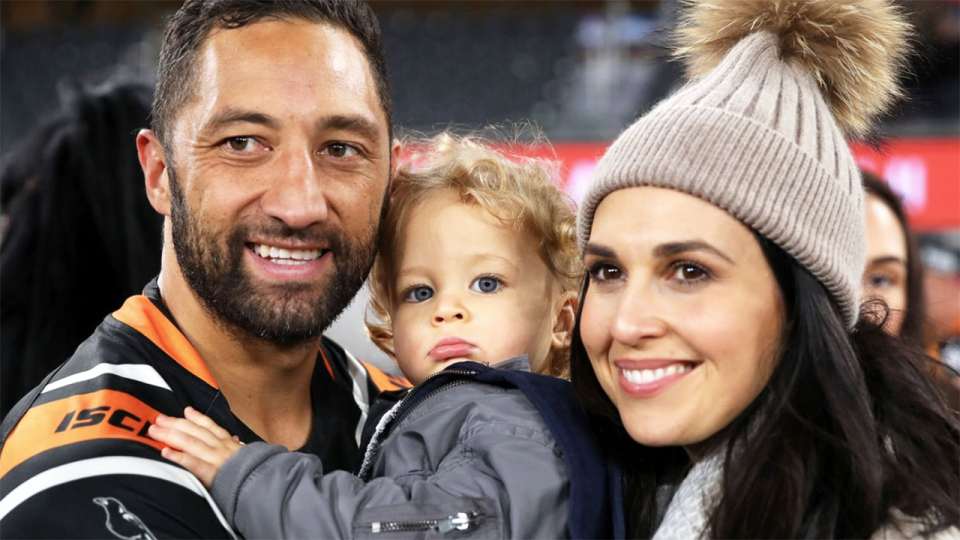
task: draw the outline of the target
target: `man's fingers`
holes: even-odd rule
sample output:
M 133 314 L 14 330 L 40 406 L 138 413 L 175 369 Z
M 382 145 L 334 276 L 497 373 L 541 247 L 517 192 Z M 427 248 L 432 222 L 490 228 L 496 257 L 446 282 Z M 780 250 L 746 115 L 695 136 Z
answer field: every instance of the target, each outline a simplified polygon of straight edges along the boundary
M 217 424 L 211 419 L 193 408 L 188 406 L 184 409 L 185 418 L 207 429 L 219 439 L 231 439 L 231 434 Z

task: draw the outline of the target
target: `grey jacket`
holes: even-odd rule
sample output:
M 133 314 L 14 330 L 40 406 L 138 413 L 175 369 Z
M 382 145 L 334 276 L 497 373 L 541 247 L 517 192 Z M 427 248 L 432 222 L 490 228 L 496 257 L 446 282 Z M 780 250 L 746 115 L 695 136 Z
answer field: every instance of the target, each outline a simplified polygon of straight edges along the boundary
M 384 416 L 370 444 L 362 477 L 336 470 L 325 475 L 322 462 L 315 456 L 288 452 L 281 446 L 258 443 L 249 444 L 227 461 L 214 480 L 212 495 L 233 527 L 247 538 L 422 538 L 468 535 L 473 538 L 567 538 L 569 474 L 556 442 L 533 405 L 519 389 L 501 387 L 447 374 L 443 384 L 421 384 Z

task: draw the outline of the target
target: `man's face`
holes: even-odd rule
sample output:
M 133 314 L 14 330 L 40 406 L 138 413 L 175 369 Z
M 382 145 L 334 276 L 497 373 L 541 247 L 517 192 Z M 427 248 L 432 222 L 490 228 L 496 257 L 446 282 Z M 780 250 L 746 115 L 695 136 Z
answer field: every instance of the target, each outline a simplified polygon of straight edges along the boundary
M 317 338 L 350 301 L 364 281 L 374 257 L 376 236 L 390 172 L 390 143 L 387 124 L 367 62 L 355 39 L 343 30 L 302 21 L 265 21 L 238 29 L 213 32 L 198 55 L 194 99 L 180 110 L 167 146 L 173 244 L 183 276 L 207 310 L 220 321 L 275 344 L 300 344 Z

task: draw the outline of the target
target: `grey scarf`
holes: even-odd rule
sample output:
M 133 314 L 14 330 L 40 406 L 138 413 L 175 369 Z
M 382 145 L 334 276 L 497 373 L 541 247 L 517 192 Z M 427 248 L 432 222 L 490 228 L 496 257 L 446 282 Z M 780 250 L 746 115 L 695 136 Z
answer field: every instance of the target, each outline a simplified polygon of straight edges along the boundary
M 690 471 L 677 490 L 666 511 L 664 518 L 654 536 L 654 540 L 691 539 L 707 538 L 706 530 L 709 514 L 714 506 L 719 495 L 722 478 L 722 462 L 725 452 L 714 452 L 712 456 L 700 460 Z

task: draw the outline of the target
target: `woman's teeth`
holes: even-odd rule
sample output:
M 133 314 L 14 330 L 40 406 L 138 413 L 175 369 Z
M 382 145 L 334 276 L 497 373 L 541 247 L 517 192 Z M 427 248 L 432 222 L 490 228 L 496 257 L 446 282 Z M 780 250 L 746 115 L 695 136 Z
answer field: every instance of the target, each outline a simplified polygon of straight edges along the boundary
M 631 370 L 623 369 L 622 371 L 624 376 L 629 382 L 637 384 L 643 384 L 653 382 L 668 376 L 685 373 L 693 369 L 693 365 L 680 363 L 682 364 L 672 364 L 665 368 L 637 370 Z
M 292 250 L 261 244 L 252 244 L 252 250 L 262 258 L 269 259 L 274 263 L 281 264 L 304 264 L 320 257 L 323 250 Z

